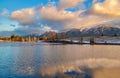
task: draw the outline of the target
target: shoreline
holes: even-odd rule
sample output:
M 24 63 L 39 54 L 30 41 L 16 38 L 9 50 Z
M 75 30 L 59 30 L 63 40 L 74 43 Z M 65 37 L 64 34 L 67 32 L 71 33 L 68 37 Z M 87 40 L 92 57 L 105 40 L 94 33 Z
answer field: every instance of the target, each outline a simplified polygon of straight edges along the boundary
M 77 42 L 65 41 L 45 41 L 43 42 L 51 43 L 55 43 L 68 44 L 72 44 L 85 45 L 83 44 L 90 45 L 120 45 L 120 43 L 96 43 L 98 42 L 90 43 L 83 43 Z
M 72 44 L 85 45 L 120 45 L 120 43 L 108 43 L 100 42 L 102 43 L 96 42 L 92 43 L 88 42 L 88 43 L 83 42 L 81 43 L 82 42 L 77 42 L 65 41 L 59 41 L 55 40 L 57 41 L 51 41 L 53 40 L 47 41 L 40 40 L 38 41 L 29 41 L 31 42 L 26 41 L 26 43 L 36 42 L 36 43 L 40 42 L 51 43 L 58 43 L 59 45 L 59 43 L 64 45 L 65 44 Z M 18 41 L 0 41 L 0 43 L 5 42 L 17 42 L 22 43 L 24 42 Z

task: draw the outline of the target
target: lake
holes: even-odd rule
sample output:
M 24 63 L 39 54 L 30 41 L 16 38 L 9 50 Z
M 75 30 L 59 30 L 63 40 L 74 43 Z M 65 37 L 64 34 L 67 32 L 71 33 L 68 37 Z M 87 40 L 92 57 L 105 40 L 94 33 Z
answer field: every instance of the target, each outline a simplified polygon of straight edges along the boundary
M 68 44 L 64 45 L 60 44 L 54 44 L 39 42 L 29 42 L 31 43 L 23 42 L 24 43 L 18 42 L 0 42 L 0 78 L 120 78 L 120 46 L 118 45 L 77 45 L 73 44 L 73 45 Z

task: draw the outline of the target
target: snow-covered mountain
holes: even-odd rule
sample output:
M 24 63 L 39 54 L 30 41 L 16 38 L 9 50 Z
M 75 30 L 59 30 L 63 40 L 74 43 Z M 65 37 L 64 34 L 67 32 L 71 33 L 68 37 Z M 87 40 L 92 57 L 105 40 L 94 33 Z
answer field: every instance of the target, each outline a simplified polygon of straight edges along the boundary
M 63 32 L 60 34 L 65 33 L 63 34 L 67 37 L 72 37 L 85 36 L 116 36 L 120 35 L 120 27 L 113 26 L 105 24 L 100 24 L 102 25 L 99 25 L 88 28 L 82 29 L 84 30 L 78 29 L 72 29 L 65 31 L 67 32 Z
M 85 36 L 103 36 L 103 35 L 105 36 L 109 36 L 120 35 L 120 28 L 118 27 L 113 26 L 104 24 L 99 25 L 94 27 L 88 28 L 90 29 L 85 29 L 82 31 L 82 35 Z
M 63 31 L 59 33 L 50 31 L 51 32 L 46 32 L 42 34 L 33 34 L 25 36 L 26 37 L 30 36 L 31 37 L 36 37 L 41 38 L 45 36 L 49 36 L 54 33 L 55 34 L 56 33 L 59 39 L 60 38 L 64 38 L 73 37 L 88 36 L 120 36 L 120 27 L 118 26 L 112 26 L 108 24 L 102 24 L 95 26 L 83 29 L 84 30 L 78 29 L 68 29 Z

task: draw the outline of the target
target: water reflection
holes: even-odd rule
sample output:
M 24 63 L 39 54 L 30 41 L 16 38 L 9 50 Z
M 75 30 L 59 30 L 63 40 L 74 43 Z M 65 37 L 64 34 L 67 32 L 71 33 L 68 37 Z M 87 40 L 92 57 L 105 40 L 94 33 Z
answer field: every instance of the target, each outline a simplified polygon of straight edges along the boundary
M 96 74 L 100 75 L 102 73 L 92 73 L 97 71 L 94 70 L 97 70 L 101 68 L 104 69 L 108 69 L 106 70 L 99 70 L 107 72 L 107 70 L 113 70 L 114 67 L 119 69 L 115 71 L 115 68 L 114 70 L 116 73 L 119 71 L 120 63 L 120 46 L 107 45 L 92 45 L 94 46 L 88 45 L 52 45 L 48 44 L 42 45 L 42 43 L 30 43 L 26 45 L 26 43 L 5 43 L 5 45 L 3 44 L 1 45 L 0 43 L 0 76 L 3 77 L 7 78 L 12 77 L 10 78 L 18 76 L 17 77 L 17 78 L 22 75 L 23 76 L 27 75 L 27 77 L 25 78 L 35 78 L 50 77 L 52 78 L 58 76 L 61 78 L 90 78 L 90 77 L 94 78 L 98 78 L 100 77 L 96 77 Z M 120 76 L 117 74 L 117 77 Z

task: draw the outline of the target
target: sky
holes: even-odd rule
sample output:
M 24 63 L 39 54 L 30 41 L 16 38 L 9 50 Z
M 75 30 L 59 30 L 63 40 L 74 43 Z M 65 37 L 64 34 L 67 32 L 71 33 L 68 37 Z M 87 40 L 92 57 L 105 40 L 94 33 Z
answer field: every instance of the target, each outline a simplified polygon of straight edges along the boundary
M 120 10 L 119 3 L 120 5 L 120 0 L 0 0 L 0 36 L 9 36 L 13 34 L 23 35 L 32 34 L 40 34 L 49 31 L 56 31 L 58 32 L 62 30 L 74 28 L 85 29 L 83 28 L 92 27 L 101 24 L 105 23 L 106 24 L 110 24 L 116 26 L 120 26 Z

